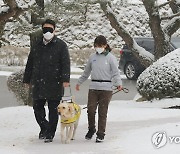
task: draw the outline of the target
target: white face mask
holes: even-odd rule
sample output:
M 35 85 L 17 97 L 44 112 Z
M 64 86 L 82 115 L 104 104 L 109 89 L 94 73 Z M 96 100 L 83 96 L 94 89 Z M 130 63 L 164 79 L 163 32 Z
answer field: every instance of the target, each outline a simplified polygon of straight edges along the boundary
M 104 52 L 105 49 L 103 48 L 95 48 L 96 52 L 98 52 L 100 55 L 103 51 Z
M 50 32 L 48 32 L 44 34 L 43 35 L 46 40 L 51 40 L 54 36 L 54 34 Z

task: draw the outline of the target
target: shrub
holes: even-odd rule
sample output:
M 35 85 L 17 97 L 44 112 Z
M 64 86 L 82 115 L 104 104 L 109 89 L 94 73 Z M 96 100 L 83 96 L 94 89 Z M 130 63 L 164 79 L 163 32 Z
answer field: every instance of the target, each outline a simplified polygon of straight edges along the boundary
M 140 94 L 145 98 L 148 100 L 157 99 L 161 99 L 167 97 L 180 97 L 180 49 L 176 49 L 176 50 L 159 59 L 159 60 L 155 62 L 144 71 L 139 77 L 137 81 L 137 89 Z
M 33 106 L 32 105 L 32 103 L 31 90 L 24 86 L 23 84 L 23 80 L 24 70 L 21 70 L 17 72 L 12 74 L 8 77 L 7 83 L 8 89 L 14 93 L 16 98 L 18 99 L 16 100 L 22 104 L 27 105 Z

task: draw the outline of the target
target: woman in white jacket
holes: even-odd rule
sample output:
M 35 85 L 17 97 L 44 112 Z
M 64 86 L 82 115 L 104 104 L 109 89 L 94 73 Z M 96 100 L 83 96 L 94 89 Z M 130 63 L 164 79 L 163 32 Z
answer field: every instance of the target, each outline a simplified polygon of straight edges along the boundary
M 118 90 L 122 90 L 122 83 L 119 70 L 118 67 L 118 63 L 116 57 L 110 52 L 111 50 L 109 46 L 105 37 L 101 35 L 97 36 L 94 42 L 94 46 L 96 53 L 92 54 L 89 59 L 84 71 L 84 72 L 79 79 L 77 84 L 76 86 L 76 90 L 80 91 L 80 85 L 86 80 L 87 80 L 91 73 L 91 83 L 89 88 L 88 99 L 87 111 L 88 115 L 88 126 L 89 130 L 85 137 L 86 139 L 90 140 L 94 134 L 96 132 L 97 135 L 96 140 L 96 142 L 102 142 L 104 139 L 105 133 L 106 123 L 108 108 L 109 103 L 112 97 L 112 86 L 116 86 Z M 95 117 L 97 106 L 98 108 L 98 126 L 97 133 L 96 131 L 95 122 Z

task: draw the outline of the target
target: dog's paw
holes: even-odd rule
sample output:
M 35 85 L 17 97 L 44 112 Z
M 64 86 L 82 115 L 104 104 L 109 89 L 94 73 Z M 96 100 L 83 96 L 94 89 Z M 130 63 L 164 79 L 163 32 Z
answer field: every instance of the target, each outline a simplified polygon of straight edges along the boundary
M 70 142 L 70 140 L 66 140 L 66 144 L 69 144 Z
M 64 144 L 67 142 L 65 140 L 61 140 L 61 143 Z

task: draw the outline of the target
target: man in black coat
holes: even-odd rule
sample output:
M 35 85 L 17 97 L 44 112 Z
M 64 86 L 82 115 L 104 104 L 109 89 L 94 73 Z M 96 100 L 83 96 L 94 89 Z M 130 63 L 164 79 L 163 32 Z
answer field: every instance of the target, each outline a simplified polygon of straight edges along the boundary
M 64 87 L 69 87 L 70 75 L 70 61 L 68 49 L 66 43 L 60 39 L 55 36 L 55 21 L 48 19 L 42 24 L 43 35 L 42 39 L 36 42 L 31 48 L 26 67 L 23 81 L 25 84 L 25 86 L 32 86 L 33 103 L 33 107 L 36 120 L 40 127 L 39 139 L 45 139 L 44 142 L 52 142 L 54 137 L 58 121 L 57 107 L 63 95 Z M 47 101 L 48 105 L 49 113 L 49 121 L 45 118 L 46 116 L 44 107 Z

